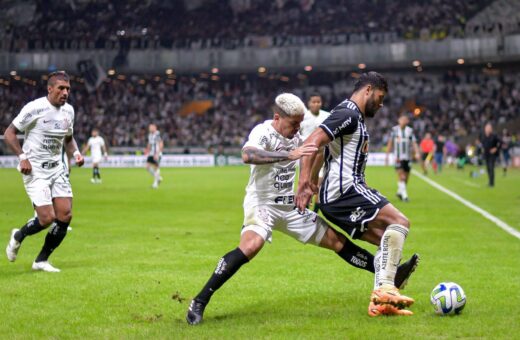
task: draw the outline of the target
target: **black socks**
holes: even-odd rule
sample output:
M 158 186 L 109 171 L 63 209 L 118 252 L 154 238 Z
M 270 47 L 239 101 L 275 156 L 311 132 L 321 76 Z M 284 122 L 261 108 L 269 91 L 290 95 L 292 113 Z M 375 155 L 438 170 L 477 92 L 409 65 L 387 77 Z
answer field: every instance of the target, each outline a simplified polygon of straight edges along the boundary
M 37 257 L 35 262 L 47 261 L 49 257 L 55 249 L 59 246 L 66 235 L 68 226 L 70 222 L 65 222 L 56 220 L 46 236 L 44 244 L 41 251 Z
M 346 238 L 344 246 L 337 254 L 343 259 L 351 265 L 358 268 L 364 269 L 368 271 L 373 273 L 375 272 L 374 263 L 374 256 L 369 252 L 353 243 L 350 239 Z
M 100 172 L 98 167 L 93 167 L 93 174 L 92 178 L 97 179 L 95 178 L 99 179 L 101 178 L 100 176 Z
M 14 236 L 14 239 L 19 242 L 22 242 L 26 236 L 35 234 L 45 229 L 45 227 L 40 225 L 40 223 L 37 217 L 35 217 L 27 222 Z
M 228 253 L 220 259 L 214 272 L 200 293 L 196 296 L 195 300 L 207 304 L 214 292 L 218 289 L 230 278 L 236 273 L 241 266 L 249 261 L 243 252 L 238 247 Z

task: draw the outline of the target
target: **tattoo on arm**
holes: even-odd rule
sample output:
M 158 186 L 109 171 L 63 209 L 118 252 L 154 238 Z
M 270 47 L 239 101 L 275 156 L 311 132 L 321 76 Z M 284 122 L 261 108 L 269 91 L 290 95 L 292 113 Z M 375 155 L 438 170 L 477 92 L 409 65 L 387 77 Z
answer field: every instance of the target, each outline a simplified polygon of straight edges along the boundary
M 244 149 L 242 153 L 242 158 L 246 164 L 265 164 L 274 163 L 287 160 L 289 153 L 284 151 L 276 152 L 271 152 L 255 148 L 250 147 Z

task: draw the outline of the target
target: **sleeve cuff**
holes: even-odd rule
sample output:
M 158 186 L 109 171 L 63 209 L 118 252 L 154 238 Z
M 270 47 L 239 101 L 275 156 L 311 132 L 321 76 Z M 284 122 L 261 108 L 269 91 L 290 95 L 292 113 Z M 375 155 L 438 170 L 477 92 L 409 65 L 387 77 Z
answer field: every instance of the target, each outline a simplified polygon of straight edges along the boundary
M 335 138 L 335 137 L 328 127 L 326 125 L 322 124 L 320 124 L 319 127 L 322 128 L 323 131 L 328 135 L 332 142 Z

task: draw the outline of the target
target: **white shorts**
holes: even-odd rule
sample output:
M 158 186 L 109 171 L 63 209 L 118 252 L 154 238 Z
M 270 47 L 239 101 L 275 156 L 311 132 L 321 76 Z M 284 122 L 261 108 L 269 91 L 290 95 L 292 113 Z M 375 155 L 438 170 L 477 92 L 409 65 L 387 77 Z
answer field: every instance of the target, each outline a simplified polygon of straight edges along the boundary
M 242 232 L 249 231 L 253 231 L 265 240 L 271 242 L 272 238 L 272 231 L 277 230 L 286 234 L 303 243 L 309 243 L 319 245 L 328 227 L 327 223 L 315 213 L 307 209 L 302 215 L 293 205 L 260 205 L 250 208 L 244 208 L 244 222 Z
M 92 156 L 92 162 L 93 164 L 97 164 L 101 163 L 102 160 L 102 156 Z
M 50 176 L 40 176 L 36 173 L 32 173 L 29 175 L 23 175 L 23 179 L 26 191 L 32 203 L 36 206 L 52 205 L 52 199 L 58 197 L 73 197 L 71 185 L 65 169 L 59 165 L 60 170 Z

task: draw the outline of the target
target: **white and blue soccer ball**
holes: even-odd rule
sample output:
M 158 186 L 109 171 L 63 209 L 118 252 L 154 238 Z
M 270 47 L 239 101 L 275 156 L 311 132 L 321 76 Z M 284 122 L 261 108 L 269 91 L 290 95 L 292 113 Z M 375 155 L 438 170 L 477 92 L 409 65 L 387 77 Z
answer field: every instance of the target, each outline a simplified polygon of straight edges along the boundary
M 460 314 L 464 308 L 466 303 L 466 296 L 461 286 L 453 282 L 442 282 L 435 287 L 431 293 L 430 299 L 433 306 L 436 314 L 441 315 L 453 315 Z

